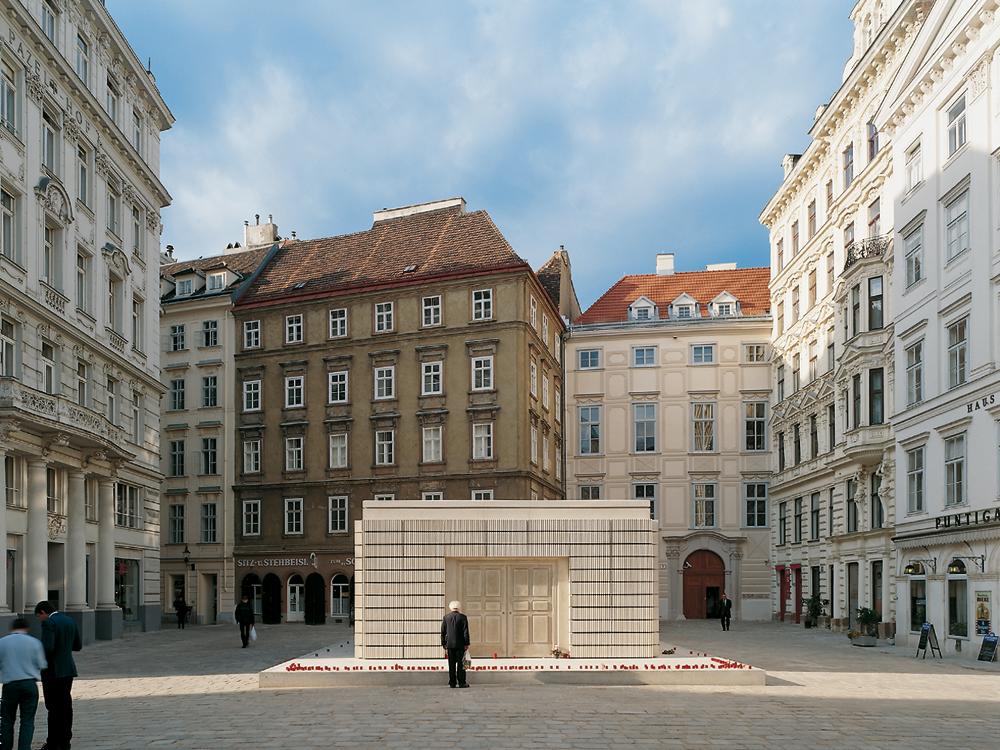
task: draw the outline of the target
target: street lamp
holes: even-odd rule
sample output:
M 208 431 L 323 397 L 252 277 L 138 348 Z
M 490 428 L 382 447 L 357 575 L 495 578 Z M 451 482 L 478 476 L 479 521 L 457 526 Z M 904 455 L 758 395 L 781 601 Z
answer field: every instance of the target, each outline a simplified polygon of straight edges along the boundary
M 929 558 L 927 559 L 911 559 L 909 563 L 904 567 L 903 571 L 904 575 L 912 576 L 913 575 L 921 575 L 925 573 L 924 564 L 928 564 L 932 571 L 932 572 L 936 574 L 936 558 Z
M 190 568 L 193 572 L 195 569 L 195 564 L 191 561 L 190 557 L 191 553 L 189 548 L 186 543 L 183 552 L 185 569 L 190 565 Z

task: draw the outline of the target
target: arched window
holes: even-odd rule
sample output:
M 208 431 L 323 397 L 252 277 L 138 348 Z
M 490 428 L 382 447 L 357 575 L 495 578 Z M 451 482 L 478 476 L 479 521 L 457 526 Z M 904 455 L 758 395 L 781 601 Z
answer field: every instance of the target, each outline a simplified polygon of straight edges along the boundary
M 350 608 L 350 583 L 348 577 L 343 574 L 336 574 L 331 581 L 331 616 L 341 616 L 349 614 Z

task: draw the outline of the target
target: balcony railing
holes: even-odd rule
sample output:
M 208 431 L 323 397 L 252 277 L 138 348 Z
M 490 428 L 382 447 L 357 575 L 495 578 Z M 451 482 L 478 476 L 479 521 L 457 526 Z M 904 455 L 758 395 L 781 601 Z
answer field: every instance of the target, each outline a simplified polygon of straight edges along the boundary
M 892 237 L 888 235 L 882 235 L 861 240 L 854 241 L 847 247 L 844 268 L 845 272 L 853 265 L 862 260 L 870 258 L 882 257 L 886 254 Z
M 8 376 L 2 376 L 0 380 L 0 411 L 10 411 L 23 418 L 35 417 L 94 437 L 115 445 L 123 445 L 125 441 L 123 429 L 112 424 L 104 417 L 86 408 L 81 407 L 66 396 L 47 394 L 27 386 Z

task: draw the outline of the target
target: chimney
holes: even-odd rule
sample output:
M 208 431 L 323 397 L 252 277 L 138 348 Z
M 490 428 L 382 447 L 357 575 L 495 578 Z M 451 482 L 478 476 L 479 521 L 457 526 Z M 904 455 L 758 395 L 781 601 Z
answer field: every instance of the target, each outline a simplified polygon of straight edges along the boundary
M 174 245 L 168 244 L 165 249 L 160 252 L 160 261 L 161 265 L 170 264 L 175 262 L 175 259 L 173 255 Z
M 675 257 L 674 253 L 658 253 L 656 257 L 656 275 L 673 275 L 675 271 L 674 259 Z
M 255 213 L 255 223 L 251 225 L 248 221 L 244 223 L 244 243 L 242 249 L 237 242 L 235 251 L 239 252 L 245 249 L 252 249 L 273 244 L 278 238 L 278 228 L 270 214 L 268 216 L 268 222 L 264 224 L 260 224 L 260 215 Z
M 720 263 L 706 264 L 706 271 L 722 271 L 737 270 L 737 262 L 724 262 Z

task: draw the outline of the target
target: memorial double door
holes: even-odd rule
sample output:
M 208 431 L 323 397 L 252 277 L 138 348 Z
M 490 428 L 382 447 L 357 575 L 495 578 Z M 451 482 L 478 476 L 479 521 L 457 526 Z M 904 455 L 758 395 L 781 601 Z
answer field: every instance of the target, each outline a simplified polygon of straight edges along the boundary
M 472 657 L 534 657 L 549 656 L 554 645 L 554 636 L 556 624 L 557 574 L 555 563 L 477 563 L 470 562 L 459 565 L 460 584 L 459 593 L 464 611 L 469 620 Z

